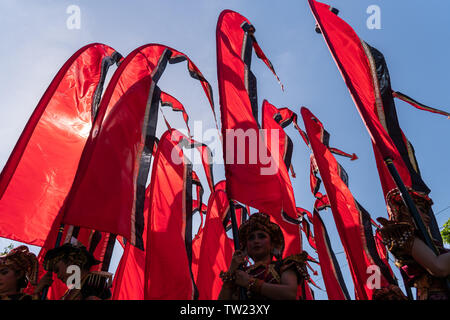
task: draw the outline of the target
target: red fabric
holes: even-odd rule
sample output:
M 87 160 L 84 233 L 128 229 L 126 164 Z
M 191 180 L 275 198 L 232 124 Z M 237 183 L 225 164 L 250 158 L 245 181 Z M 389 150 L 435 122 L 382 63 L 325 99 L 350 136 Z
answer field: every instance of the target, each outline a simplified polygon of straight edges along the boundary
M 313 215 L 309 211 L 299 207 L 297 207 L 297 212 L 301 214 L 303 217 L 306 213 L 306 215 L 311 222 L 313 218 Z
M 126 57 L 114 74 L 106 90 L 99 109 L 93 132 L 86 145 L 74 184 L 67 200 L 64 215 L 64 223 L 79 225 L 113 233 L 124 237 L 134 245 L 142 240 L 143 220 L 141 211 L 136 213 L 136 205 L 138 201 L 143 202 L 142 198 L 136 196 L 137 180 L 140 167 L 141 157 L 144 147 L 147 125 L 147 121 L 154 121 L 154 118 L 147 119 L 149 112 L 155 112 L 147 102 L 151 100 L 149 96 L 152 87 L 152 78 L 157 71 L 162 57 L 171 52 L 169 63 L 175 63 L 187 58 L 189 70 L 194 72 L 204 87 L 208 84 L 196 67 L 184 54 L 166 46 L 155 44 L 149 44 L 136 49 Z
M 155 68 L 164 49 L 158 46 L 146 45 L 135 50 L 126 57 L 114 74 L 104 94 L 94 126 L 93 132 L 86 145 L 74 184 L 68 198 L 64 218 L 64 223 L 89 227 L 99 230 L 106 231 L 123 236 L 134 245 L 141 234 L 136 234 L 135 225 L 131 222 L 136 220 L 135 210 L 136 184 L 140 162 L 140 155 L 143 151 L 146 128 L 146 114 L 150 108 L 147 104 L 152 83 L 151 73 Z
M 135 247 L 128 241 L 125 246 L 121 260 L 115 273 L 112 290 L 112 300 L 144 300 L 144 276 L 145 256 L 145 252 Z
M 42 246 L 50 231 L 60 208 L 72 184 L 81 154 L 91 129 L 91 108 L 95 91 L 100 81 L 102 60 L 112 55 L 115 49 L 102 44 L 94 43 L 86 46 L 77 51 L 61 68 L 42 97 L 25 127 L 0 176 L 0 236 L 33 245 Z
M 447 111 L 440 110 L 424 105 L 409 97 L 400 92 L 397 92 L 393 91 L 392 93 L 393 97 L 397 98 L 404 101 L 411 105 L 420 110 L 426 111 L 443 115 L 450 119 L 450 113 L 446 112 Z
M 302 289 L 303 284 L 299 284 L 297 288 L 297 291 L 296 300 L 315 300 L 314 297 L 312 290 L 308 284 L 312 282 L 304 282 L 305 292 L 304 294 L 303 291 L 303 287 Z
M 307 239 L 309 244 L 313 249 L 317 250 L 315 240 L 313 234 L 312 234 L 310 226 L 307 220 L 303 218 L 302 223 L 302 227 L 301 227 Z
M 146 253 L 144 297 L 151 300 L 182 299 L 186 300 L 193 299 L 194 293 L 194 285 L 191 274 L 185 242 L 186 204 L 186 182 L 188 170 L 183 153 L 174 140 L 170 131 L 166 131 L 160 139 L 153 166 L 150 187 L 150 196 Z
M 203 240 L 203 236 L 204 232 L 203 233 L 204 224 L 203 226 L 204 220 L 203 215 L 206 214 L 207 210 L 207 206 L 203 204 L 202 205 L 202 213 L 199 213 L 201 220 L 201 222 L 197 231 L 193 239 L 192 240 L 192 260 L 191 267 L 192 273 L 194 277 L 194 282 L 197 283 L 198 266 L 199 264 L 201 245 Z M 198 204 L 196 200 L 194 200 L 193 203 L 193 210 L 197 209 Z
M 394 182 L 382 161 L 387 158 L 392 159 L 405 185 L 411 187 L 411 178 L 405 165 L 400 155 L 391 138 L 381 123 L 377 113 L 382 111 L 377 109 L 374 84 L 369 62 L 361 40 L 350 26 L 335 14 L 330 11 L 328 5 L 312 0 L 308 0 L 314 15 L 327 44 L 349 89 L 358 110 L 371 136 L 375 152 L 385 194 L 390 190 L 396 187 Z
M 204 228 L 203 229 L 203 239 L 201 246 L 198 269 L 197 282 L 197 287 L 199 291 L 199 299 L 204 300 L 216 300 L 220 292 L 222 285 L 222 281 L 219 277 L 220 271 L 224 271 L 228 270 L 234 249 L 233 241 L 227 236 L 223 222 L 229 210 L 229 201 L 226 194 L 223 190 L 217 190 L 211 194 L 208 203 L 208 210 Z
M 198 271 L 200 254 L 201 246 L 203 239 L 203 228 L 201 228 L 195 235 L 192 241 L 192 259 L 191 268 L 194 279 L 194 282 L 197 283 L 198 279 Z
M 299 207 L 297 207 L 297 212 L 299 215 L 299 217 L 302 217 L 301 225 L 301 229 L 304 233 L 307 239 L 309 244 L 312 248 L 316 250 L 316 246 L 313 234 L 312 233 L 310 225 L 308 221 L 305 216 L 306 215 L 311 222 L 312 220 L 312 215 L 309 211 Z
M 123 253 L 115 274 L 112 289 L 112 300 L 144 300 L 144 280 L 145 258 L 145 250 L 147 247 L 147 222 L 144 226 L 143 236 L 144 242 L 144 250 L 138 249 L 129 242 L 125 244 Z M 149 187 L 146 188 L 146 197 L 144 213 L 144 218 L 146 222 L 148 219 L 149 192 Z
M 309 0 L 314 15 L 319 25 L 323 35 L 351 93 L 358 110 L 371 136 L 380 179 L 385 197 L 393 189 L 398 187 L 392 178 L 385 162 L 387 158 L 391 159 L 404 185 L 409 188 L 428 194 L 430 190 L 422 178 L 413 147 L 406 138 L 400 127 L 393 97 L 402 97 L 408 102 L 422 109 L 447 115 L 447 113 L 420 104 L 405 95 L 394 93 L 391 87 L 389 71 L 384 57 L 381 52 L 362 41 L 348 24 L 329 11 L 329 6 Z M 432 211 L 430 209 L 431 224 L 430 229 L 434 238 L 441 242 L 442 238 Z
M 182 112 L 183 118 L 185 122 L 188 132 L 189 137 L 191 137 L 190 129 L 189 127 L 188 120 L 189 122 L 189 117 L 183 105 L 175 98 L 169 94 L 165 93 L 166 92 L 161 92 L 161 105 L 164 106 L 170 106 L 174 112 L 175 111 Z
M 329 247 L 329 241 L 326 229 L 317 211 L 316 210 L 313 217 L 314 235 L 321 271 L 327 294 L 329 300 L 349 300 L 347 290 L 343 281 L 340 275 L 339 265 L 333 261 L 332 252 L 332 248 Z
M 329 148 L 330 152 L 331 152 L 338 155 L 349 158 L 353 161 L 358 159 L 357 155 L 355 153 L 351 154 L 345 152 L 341 150 L 336 148 L 331 148 L 331 147 Z
M 112 300 L 144 300 L 144 284 L 145 254 L 145 249 L 141 250 L 133 246 L 128 242 L 124 247 L 124 251 L 121 259 L 115 274 L 112 290 Z M 199 245 L 201 244 L 202 234 L 202 229 L 201 226 L 193 240 L 192 247 L 193 252 L 192 271 L 195 276 L 197 273 L 198 265 Z M 148 207 L 149 201 L 145 201 L 144 221 L 148 221 Z M 144 248 L 146 248 L 147 236 L 147 224 L 145 224 L 143 236 L 144 236 Z M 150 195 L 149 186 L 146 191 L 146 199 L 149 199 Z M 193 209 L 198 208 L 198 204 L 195 199 L 193 202 Z M 202 211 L 206 211 L 206 206 L 202 203 Z
M 297 211 L 294 194 L 287 167 L 285 162 L 287 157 L 291 157 L 292 151 L 287 149 L 292 147 L 292 141 L 289 145 L 289 138 L 285 132 L 281 124 L 289 119 L 282 116 L 290 116 L 287 112 L 282 112 L 266 100 L 263 100 L 262 126 L 266 131 L 268 149 L 272 155 L 278 170 L 277 175 L 280 180 L 280 184 L 282 187 L 282 210 L 287 213 L 289 217 L 295 217 L 298 222 L 300 218 Z M 298 253 L 302 251 L 302 241 L 299 224 L 295 224 L 284 219 L 281 215 L 272 213 L 275 221 L 279 225 L 283 232 L 285 239 L 285 256 Z M 278 150 L 274 150 L 273 142 L 278 143 Z M 272 141 L 272 137 L 278 137 L 277 141 Z M 279 123 L 274 120 L 278 116 Z M 290 159 L 287 160 L 290 164 Z
M 306 300 L 315 300 L 312 290 L 309 285 L 309 283 L 305 283 L 305 290 L 306 296 L 305 294 Z
M 196 148 L 200 155 L 202 164 L 206 177 L 208 185 L 211 191 L 215 190 L 214 189 L 214 183 L 212 165 L 213 167 L 212 160 L 212 153 L 208 146 L 204 144 L 198 142 L 189 137 L 184 136 L 184 135 L 177 131 L 174 131 L 173 134 L 174 139 L 183 145 L 189 148 Z
M 372 265 L 376 265 L 374 258 L 368 250 L 367 240 L 374 240 L 366 238 L 360 210 L 356 202 L 348 188 L 339 176 L 339 165 L 331 153 L 322 141 L 324 130 L 323 126 L 317 118 L 306 108 L 302 108 L 301 112 L 319 171 L 331 205 L 333 214 L 337 229 L 349 263 L 350 270 L 353 280 L 357 299 L 362 300 L 371 299 L 374 290 L 368 287 L 366 283 L 369 276 L 366 272 L 368 267 Z M 388 281 L 382 274 L 380 279 L 381 287 L 385 287 L 389 285 Z
M 207 206 L 199 201 L 202 200 L 203 189 L 199 179 L 195 171 L 192 171 L 192 178 L 193 182 L 197 179 L 200 185 L 196 185 L 197 193 L 197 199 L 192 200 L 192 212 L 194 217 L 195 212 L 200 217 L 200 221 L 198 229 L 194 236 L 192 240 L 192 258 L 191 267 L 192 273 L 194 277 L 194 282 L 198 281 L 197 280 L 198 264 L 199 262 L 200 250 L 203 237 L 204 217 L 207 212 Z
M 246 18 L 236 12 L 226 10 L 221 13 L 217 25 L 216 33 L 218 82 L 221 111 L 222 130 L 225 165 L 225 172 L 227 183 L 227 193 L 230 198 L 251 206 L 261 211 L 274 215 L 280 215 L 282 208 L 282 187 L 276 170 L 270 170 L 270 163 L 274 163 L 269 152 L 268 156 L 271 161 L 267 164 L 263 164 L 259 154 L 267 155 L 267 148 L 257 122 L 253 115 L 251 103 L 245 82 L 245 74 L 246 66 L 241 55 L 245 33 L 241 26 L 244 23 L 251 24 Z M 247 134 L 252 137 L 250 143 L 244 141 L 249 138 L 236 139 L 240 130 L 242 135 Z M 236 136 L 231 135 L 229 130 L 235 130 Z
M 214 190 L 221 190 L 226 191 L 226 180 L 221 180 L 223 181 L 219 181 L 214 187 Z

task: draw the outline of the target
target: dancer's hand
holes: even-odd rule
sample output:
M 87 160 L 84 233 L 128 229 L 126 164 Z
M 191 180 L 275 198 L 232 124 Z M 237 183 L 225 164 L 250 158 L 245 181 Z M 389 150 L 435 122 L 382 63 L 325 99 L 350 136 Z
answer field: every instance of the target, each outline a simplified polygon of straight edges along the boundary
M 229 272 L 233 273 L 234 272 L 242 265 L 245 263 L 245 256 L 246 258 L 245 252 L 244 252 L 240 250 L 236 250 L 233 255 L 230 265 L 229 270 Z

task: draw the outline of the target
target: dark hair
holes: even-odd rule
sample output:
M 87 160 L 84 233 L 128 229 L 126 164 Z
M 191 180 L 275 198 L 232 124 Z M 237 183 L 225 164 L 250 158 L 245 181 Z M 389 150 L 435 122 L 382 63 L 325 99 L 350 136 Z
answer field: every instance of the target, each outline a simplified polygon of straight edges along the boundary
M 27 278 L 25 277 L 27 276 L 24 276 L 19 279 L 18 278 L 17 284 L 17 288 L 20 289 L 26 288 L 28 286 L 28 282 L 29 282 Z
M 45 270 L 49 271 L 53 271 L 55 265 L 58 261 L 62 261 L 65 263 L 78 265 L 81 269 L 85 270 L 89 270 L 92 266 L 100 263 L 100 261 L 96 260 L 92 254 L 88 252 L 84 246 L 75 246 L 68 243 L 56 248 L 50 250 L 45 254 L 43 265 Z
M 16 286 L 17 290 L 19 290 L 27 287 L 29 282 L 25 274 L 24 274 L 19 278 L 18 278 L 16 282 Z M 15 270 L 10 268 L 10 270 L 14 272 L 16 276 L 17 276 L 21 275 L 19 274 L 24 272 L 21 270 Z

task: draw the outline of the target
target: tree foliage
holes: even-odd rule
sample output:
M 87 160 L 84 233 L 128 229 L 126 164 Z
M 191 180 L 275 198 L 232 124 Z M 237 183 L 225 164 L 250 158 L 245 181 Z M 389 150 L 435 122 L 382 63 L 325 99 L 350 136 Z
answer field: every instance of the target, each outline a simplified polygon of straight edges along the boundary
M 6 255 L 9 251 L 13 249 L 13 247 L 14 247 L 12 243 L 11 244 L 4 248 L 3 250 L 4 251 L 0 253 L 0 255 Z
M 444 223 L 443 230 L 441 232 L 442 237 L 445 244 L 450 244 L 450 219 L 448 219 L 447 222 Z

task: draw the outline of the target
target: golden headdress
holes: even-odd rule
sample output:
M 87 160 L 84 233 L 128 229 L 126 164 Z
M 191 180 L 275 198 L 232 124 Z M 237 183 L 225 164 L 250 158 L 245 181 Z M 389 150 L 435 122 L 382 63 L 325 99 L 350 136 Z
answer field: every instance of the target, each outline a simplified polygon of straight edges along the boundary
M 28 247 L 22 245 L 13 249 L 8 253 L 0 257 L 0 265 L 5 265 L 16 271 L 23 271 L 26 279 L 28 281 L 33 285 L 36 285 L 37 281 L 38 269 L 38 262 L 37 258 L 34 253 L 29 252 Z
M 239 229 L 239 240 L 241 248 L 246 248 L 248 238 L 251 233 L 257 230 L 261 230 L 267 232 L 270 236 L 271 242 L 274 248 L 274 254 L 277 258 L 281 258 L 284 248 L 284 237 L 280 227 L 277 224 L 270 221 L 270 216 L 264 213 L 260 212 L 251 215 L 249 219 L 242 224 Z

